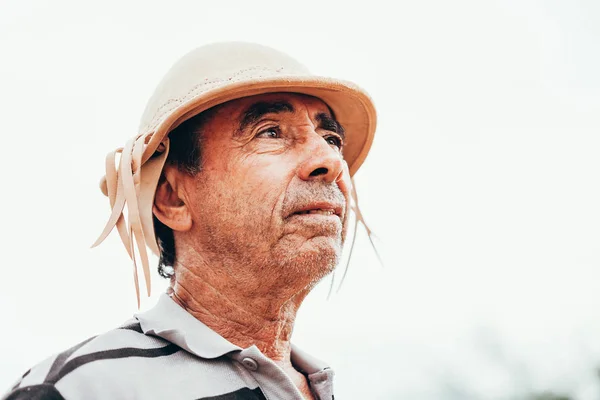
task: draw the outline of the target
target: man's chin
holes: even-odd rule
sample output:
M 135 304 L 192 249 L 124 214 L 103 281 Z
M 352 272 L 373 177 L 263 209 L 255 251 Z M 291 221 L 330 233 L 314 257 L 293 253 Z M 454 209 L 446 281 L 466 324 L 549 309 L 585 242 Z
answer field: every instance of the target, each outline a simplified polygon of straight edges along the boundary
M 307 240 L 303 245 L 291 254 L 287 255 L 285 264 L 298 275 L 299 279 L 301 275 L 312 281 L 321 279 L 333 271 L 337 265 L 340 259 L 342 246 L 339 239 L 335 239 L 330 237 L 319 236 Z

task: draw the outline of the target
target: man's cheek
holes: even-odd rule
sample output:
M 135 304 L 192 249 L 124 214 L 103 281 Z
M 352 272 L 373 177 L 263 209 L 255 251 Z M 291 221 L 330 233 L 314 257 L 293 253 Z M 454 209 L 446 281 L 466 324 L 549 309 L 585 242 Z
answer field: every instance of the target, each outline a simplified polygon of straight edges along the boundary
M 350 199 L 350 195 L 352 188 L 352 181 L 350 175 L 348 166 L 345 160 L 343 162 L 343 170 L 336 182 L 346 201 L 346 211 L 345 216 L 349 213 L 351 203 Z
M 346 197 L 349 192 L 350 192 L 351 186 L 351 179 L 347 162 L 344 159 L 342 162 L 342 173 L 337 177 L 336 182 L 338 186 L 344 195 Z

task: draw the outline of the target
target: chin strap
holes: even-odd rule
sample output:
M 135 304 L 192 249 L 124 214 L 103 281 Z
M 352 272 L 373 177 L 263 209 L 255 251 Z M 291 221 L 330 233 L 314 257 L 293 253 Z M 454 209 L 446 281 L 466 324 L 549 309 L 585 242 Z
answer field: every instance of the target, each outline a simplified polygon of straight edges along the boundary
M 133 273 L 138 309 L 140 308 L 140 294 L 138 272 L 135 247 L 137 246 L 141 262 L 148 297 L 151 293 L 151 277 L 147 250 L 146 245 L 158 256 L 159 251 L 154 232 L 152 213 L 152 206 L 158 181 L 169 151 L 169 142 L 168 138 L 161 143 L 151 143 L 152 133 L 137 136 L 129 141 L 124 148 L 119 148 L 107 155 L 106 160 L 106 174 L 101 181 L 100 186 L 102 191 L 109 199 L 112 212 L 101 234 L 92 247 L 96 247 L 105 240 L 112 230 L 116 226 L 123 244 L 133 263 Z M 116 166 L 116 155 L 120 155 L 120 160 Z M 127 206 L 127 224 L 125 220 L 125 206 Z
M 366 230 L 369 240 L 380 264 L 383 266 L 383 263 L 378 251 L 373 240 L 376 236 L 366 223 L 359 206 L 358 197 L 354 180 L 351 178 L 352 185 L 351 192 L 351 196 L 352 200 L 351 209 L 354 212 L 355 216 L 351 242 L 347 260 L 341 280 L 336 293 L 339 292 L 347 275 L 356 239 L 358 227 L 359 223 L 363 225 Z M 333 273 L 327 298 L 328 300 L 333 292 L 335 277 L 335 272 Z

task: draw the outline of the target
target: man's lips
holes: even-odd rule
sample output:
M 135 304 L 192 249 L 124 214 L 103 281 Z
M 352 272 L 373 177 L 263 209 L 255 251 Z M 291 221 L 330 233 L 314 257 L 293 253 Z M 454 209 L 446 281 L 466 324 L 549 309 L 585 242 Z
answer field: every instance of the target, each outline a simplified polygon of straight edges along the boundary
M 313 202 L 315 203 L 306 204 L 298 207 L 293 210 L 293 212 L 288 215 L 288 218 L 293 216 L 300 215 L 315 215 L 336 216 L 341 218 L 343 210 L 343 206 L 341 204 L 326 202 Z

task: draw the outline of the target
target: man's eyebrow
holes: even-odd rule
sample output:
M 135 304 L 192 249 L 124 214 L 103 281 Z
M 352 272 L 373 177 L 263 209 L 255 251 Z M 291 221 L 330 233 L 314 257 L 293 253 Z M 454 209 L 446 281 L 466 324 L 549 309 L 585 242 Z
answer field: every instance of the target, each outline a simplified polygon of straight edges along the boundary
M 243 114 L 239 127 L 238 132 L 241 132 L 250 125 L 257 122 L 266 114 L 288 112 L 295 112 L 293 107 L 288 101 L 277 101 L 273 102 L 258 102 L 251 105 Z
M 323 129 L 337 133 L 345 141 L 345 131 L 342 125 L 334 118 L 326 113 L 320 113 L 316 115 L 316 120 L 319 122 L 318 127 Z

